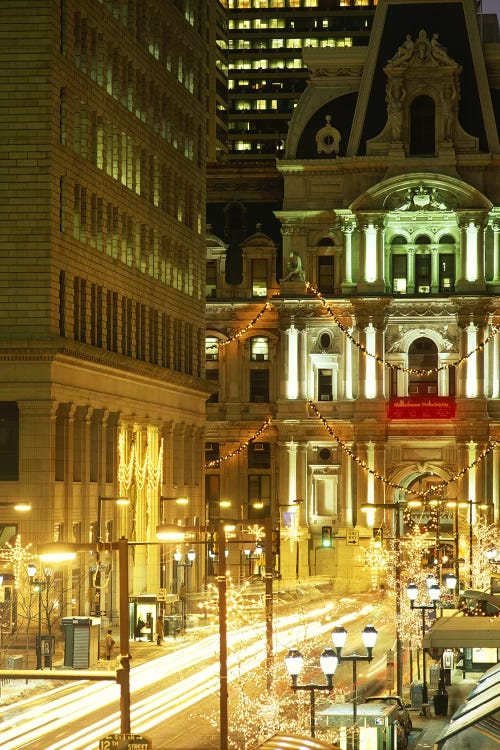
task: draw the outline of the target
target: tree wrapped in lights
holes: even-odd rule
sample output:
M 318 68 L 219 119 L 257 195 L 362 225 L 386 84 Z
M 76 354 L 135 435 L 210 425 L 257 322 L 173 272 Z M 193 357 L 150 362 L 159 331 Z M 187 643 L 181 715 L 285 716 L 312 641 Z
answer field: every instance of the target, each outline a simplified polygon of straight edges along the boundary
M 490 524 L 482 518 L 478 518 L 476 522 L 472 527 L 472 568 L 471 572 L 472 588 L 477 590 L 484 591 L 490 588 L 491 565 L 487 553 L 492 549 L 500 550 L 500 528 L 495 524 Z
M 282 658 L 274 659 L 272 686 L 268 689 L 265 646 L 263 637 L 256 645 L 254 641 L 256 633 L 264 633 L 264 601 L 262 596 L 249 595 L 249 583 L 235 587 L 228 574 L 227 599 L 227 613 L 229 660 L 228 680 L 229 684 L 229 719 L 228 746 L 235 750 L 251 750 L 279 731 L 309 735 L 310 712 L 309 697 L 301 693 L 295 693 L 290 690 L 290 681 Z M 325 644 L 325 635 L 318 632 L 318 613 L 313 624 L 308 624 L 306 614 L 306 602 L 298 594 L 295 602 L 286 601 L 287 612 L 293 607 L 293 629 L 301 635 L 296 644 L 308 665 L 316 664 Z M 207 600 L 199 606 L 214 614 L 218 612 L 218 588 L 214 585 L 209 585 Z M 349 687 L 340 683 L 334 686 L 329 701 L 348 692 Z M 215 713 L 204 717 L 216 730 L 219 726 L 219 716 Z M 321 735 L 328 741 L 338 741 L 337 732 L 332 729 Z M 346 599 L 336 603 L 336 614 L 351 604 L 351 600 Z M 321 678 L 314 671 L 315 667 L 307 670 L 307 676 L 312 679 Z M 323 610 L 330 624 L 331 608 L 327 607 Z M 281 642 L 275 648 L 283 651 L 286 647 Z

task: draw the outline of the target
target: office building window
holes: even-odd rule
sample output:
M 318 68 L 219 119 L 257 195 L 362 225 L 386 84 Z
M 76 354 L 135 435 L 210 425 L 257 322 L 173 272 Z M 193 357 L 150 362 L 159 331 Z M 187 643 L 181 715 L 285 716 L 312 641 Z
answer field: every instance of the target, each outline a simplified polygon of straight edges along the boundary
M 267 297 L 267 261 L 264 259 L 253 259 L 251 262 L 252 288 L 252 297 Z
M 214 384 L 214 385 L 218 385 L 219 379 L 219 371 L 218 367 L 214 367 L 206 370 L 205 376 L 206 380 Z M 219 403 L 219 393 L 218 389 L 211 394 L 210 394 L 207 400 L 207 403 Z
M 392 286 L 394 294 L 406 294 L 407 288 L 407 255 L 392 255 Z
M 205 353 L 206 361 L 218 361 L 219 357 L 218 339 L 213 336 L 207 336 L 205 339 Z
M 318 273 L 317 277 L 318 285 L 318 290 L 323 294 L 332 294 L 334 291 L 334 256 L 318 256 Z
M 269 443 L 251 442 L 248 447 L 248 469 L 267 469 L 271 468 L 271 456 L 270 445 Z
M 269 371 L 266 369 L 252 369 L 250 372 L 250 402 L 257 403 L 269 403 Z
M 318 369 L 318 401 L 330 401 L 333 399 L 332 376 L 332 369 Z
M 271 503 L 271 476 L 267 474 L 250 474 L 248 477 L 248 519 L 268 517 L 270 513 Z
M 4 401 L 0 403 L 0 481 L 17 481 L 19 478 L 19 412 L 17 402 L 13 401 Z
M 253 337 L 250 342 L 250 357 L 252 361 L 269 361 L 269 339 L 266 337 Z
M 209 260 L 206 264 L 206 291 L 205 293 L 207 298 L 211 298 L 216 297 L 217 293 L 217 262 L 214 260 Z

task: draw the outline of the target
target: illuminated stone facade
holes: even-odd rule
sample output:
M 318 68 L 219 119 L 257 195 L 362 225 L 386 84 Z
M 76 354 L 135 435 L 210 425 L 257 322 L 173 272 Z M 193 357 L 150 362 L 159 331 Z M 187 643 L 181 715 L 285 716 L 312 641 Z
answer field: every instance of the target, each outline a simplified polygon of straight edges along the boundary
M 221 385 L 217 403 L 209 404 L 207 434 L 212 455 L 228 456 L 269 417 L 273 423 L 258 439 L 262 444 L 223 461 L 208 471 L 207 487 L 212 512 L 217 513 L 217 499 L 228 497 L 244 518 L 270 514 L 283 535 L 277 565 L 283 578 L 321 574 L 333 578 L 338 591 L 357 591 L 370 585 L 364 556 L 376 529 L 394 530 L 393 511 L 362 512 L 363 503 L 401 502 L 436 485 L 445 497 L 489 503 L 488 519 L 500 519 L 500 447 L 489 441 L 500 440 L 500 362 L 498 293 L 500 289 L 500 150 L 497 131 L 500 118 L 500 44 L 482 44 L 473 2 L 410 3 L 388 0 L 378 5 L 368 48 L 303 50 L 311 81 L 293 113 L 283 159 L 277 164 L 284 181 L 284 208 L 277 213 L 282 225 L 284 260 L 278 294 L 257 261 L 264 258 L 272 269 L 272 242 L 259 232 L 243 243 L 244 281 L 208 304 L 206 335 L 231 342 L 218 347 L 210 365 Z M 270 306 L 237 340 L 234 333 L 254 320 L 265 303 L 264 287 Z M 321 546 L 331 527 L 334 548 Z M 472 520 L 482 511 L 470 504 Z M 448 520 L 448 539 L 455 533 Z
M 160 497 L 189 496 L 191 503 L 181 517 L 193 522 L 203 514 L 203 431 L 208 388 L 203 378 L 205 250 L 204 235 L 205 185 L 206 7 L 202 0 L 128 2 L 123 0 L 39 0 L 35 10 L 23 0 L 7 0 L 0 4 L 0 22 L 3 56 L 0 71 L 2 154 L 0 360 L 1 486 L 3 502 L 25 499 L 33 505 L 29 519 L 19 526 L 25 540 L 36 544 L 56 539 L 87 542 L 97 539 L 98 498 L 128 494 L 132 505 L 120 511 L 112 502 L 103 503 L 101 536 L 108 540 L 126 532 L 131 539 L 154 540 L 160 513 Z M 160 579 L 159 547 L 140 547 L 133 554 L 132 594 L 157 594 L 159 586 L 169 588 L 172 564 L 166 562 Z M 2 509 L 3 541 L 17 528 L 13 509 Z M 86 583 L 73 593 L 78 614 L 88 612 Z M 180 509 L 164 501 L 165 520 L 176 520 Z

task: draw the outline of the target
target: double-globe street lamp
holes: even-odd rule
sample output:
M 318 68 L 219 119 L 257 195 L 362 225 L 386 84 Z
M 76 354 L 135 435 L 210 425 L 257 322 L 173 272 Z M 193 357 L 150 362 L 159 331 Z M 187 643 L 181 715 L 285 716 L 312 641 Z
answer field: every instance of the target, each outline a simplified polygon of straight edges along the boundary
M 326 684 L 321 684 L 311 683 L 298 685 L 298 677 L 302 671 L 304 662 L 302 654 L 297 649 L 291 649 L 285 659 L 286 668 L 292 679 L 292 683 L 291 687 L 293 691 L 308 691 L 310 694 L 310 731 L 311 737 L 315 738 L 315 695 L 316 691 L 324 691 L 331 692 L 333 685 L 333 677 L 338 665 L 338 658 L 332 648 L 326 648 L 322 653 L 319 660 L 321 668 L 325 676 Z
M 347 631 L 341 626 L 336 626 L 332 632 L 332 639 L 339 662 L 347 661 L 352 663 L 352 690 L 353 696 L 352 703 L 353 707 L 352 718 L 352 741 L 351 745 L 353 750 L 357 750 L 359 744 L 358 740 L 357 715 L 357 662 L 362 661 L 371 662 L 373 657 L 373 651 L 378 635 L 377 630 L 371 625 L 367 625 L 362 632 L 361 636 L 366 652 L 364 655 L 355 653 L 345 656 L 342 651 L 347 639 Z
M 285 660 L 287 670 L 292 679 L 292 691 L 309 691 L 311 695 L 310 722 L 311 737 L 315 737 L 315 691 L 331 691 L 333 683 L 333 677 L 338 665 L 343 661 L 352 662 L 352 691 L 353 695 L 352 732 L 352 749 L 358 748 L 357 735 L 357 661 L 371 661 L 373 657 L 373 651 L 377 638 L 378 633 L 372 625 L 367 625 L 361 633 L 361 637 L 366 650 L 366 655 L 354 653 L 345 656 L 342 651 L 347 639 L 347 631 L 342 626 L 338 626 L 333 629 L 331 636 L 335 650 L 328 648 L 323 651 L 320 657 L 320 665 L 325 675 L 326 683 L 322 685 L 314 683 L 298 685 L 298 677 L 303 667 L 303 657 L 297 649 L 291 649 Z

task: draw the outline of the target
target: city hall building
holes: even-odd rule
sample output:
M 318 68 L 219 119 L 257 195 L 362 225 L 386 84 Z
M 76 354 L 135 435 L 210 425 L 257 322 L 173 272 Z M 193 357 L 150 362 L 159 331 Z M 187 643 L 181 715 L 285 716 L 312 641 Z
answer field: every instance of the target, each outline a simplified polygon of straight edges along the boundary
M 483 24 L 472 0 L 416 1 L 385 0 L 378 3 L 368 47 L 304 48 L 302 54 L 309 71 L 309 83 L 292 114 L 282 160 L 276 162 L 284 183 L 283 207 L 276 213 L 282 225 L 283 263 L 278 283 L 275 276 L 276 245 L 260 226 L 242 243 L 242 284 L 229 284 L 225 276 L 225 243 L 208 231 L 206 376 L 219 386 L 207 407 L 206 498 L 210 516 L 218 516 L 222 501 L 251 524 L 270 516 L 280 538 L 275 565 L 283 578 L 323 575 L 333 576 L 338 590 L 355 591 L 367 588 L 366 552 L 377 528 L 395 529 L 394 510 L 362 510 L 363 504 L 400 503 L 419 496 L 424 502 L 420 517 L 423 527 L 430 517 L 426 502 L 432 497 L 465 500 L 468 506 L 458 523 L 473 524 L 481 514 L 492 523 L 500 518 L 500 310 L 497 299 L 500 288 L 500 44 L 483 42 Z M 451 537 L 459 531 L 448 521 Z

